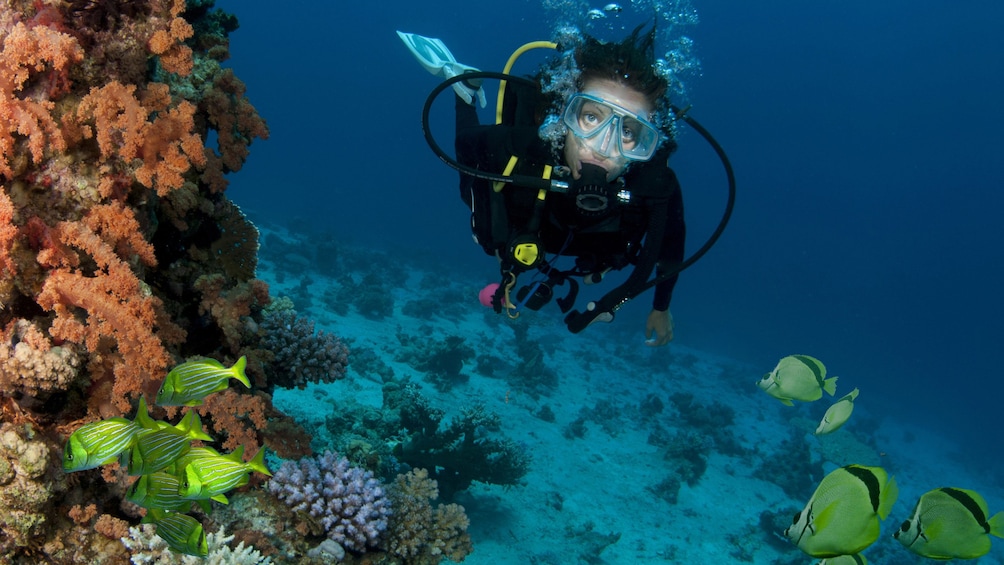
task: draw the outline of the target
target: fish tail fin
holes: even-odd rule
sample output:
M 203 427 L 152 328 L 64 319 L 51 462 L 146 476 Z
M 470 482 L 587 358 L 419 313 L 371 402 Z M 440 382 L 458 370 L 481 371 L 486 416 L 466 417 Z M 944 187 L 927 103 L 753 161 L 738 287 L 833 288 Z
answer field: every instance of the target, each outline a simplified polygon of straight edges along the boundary
M 188 421 L 182 429 L 188 436 L 190 438 L 194 440 L 213 441 L 213 438 L 203 431 L 203 425 L 200 417 L 195 410 L 190 410 L 185 416 L 182 421 L 183 423 L 187 419 Z
M 836 391 L 836 384 L 839 377 L 831 377 L 823 381 L 824 385 L 823 388 L 829 395 L 833 396 Z
M 878 508 L 877 513 L 882 520 L 886 519 L 898 497 L 898 486 L 894 477 L 890 477 L 890 478 L 884 489 L 882 489 L 882 497 Z
M 262 473 L 269 476 L 273 476 L 264 462 L 265 449 L 263 446 L 248 463 L 248 466 L 255 471 Z
M 241 382 L 247 388 L 251 389 L 251 384 L 245 373 L 247 363 L 247 359 L 245 355 L 242 355 L 233 366 L 231 369 L 233 372 L 233 377 Z
M 990 534 L 999 538 L 1004 538 L 1004 512 L 999 512 L 988 520 L 990 528 Z

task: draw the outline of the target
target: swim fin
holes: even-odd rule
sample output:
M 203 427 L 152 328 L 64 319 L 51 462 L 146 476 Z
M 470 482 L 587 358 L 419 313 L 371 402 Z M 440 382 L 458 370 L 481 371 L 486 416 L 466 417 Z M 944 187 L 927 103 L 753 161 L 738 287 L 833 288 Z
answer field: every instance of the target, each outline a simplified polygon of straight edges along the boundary
M 450 51 L 441 40 L 410 33 L 397 31 L 398 35 L 423 67 L 429 72 L 435 76 L 447 79 L 469 72 L 478 72 L 477 68 L 458 63 Z M 472 104 L 475 96 L 483 109 L 487 105 L 486 97 L 480 79 L 469 81 L 461 81 L 453 84 L 454 91 L 468 104 Z

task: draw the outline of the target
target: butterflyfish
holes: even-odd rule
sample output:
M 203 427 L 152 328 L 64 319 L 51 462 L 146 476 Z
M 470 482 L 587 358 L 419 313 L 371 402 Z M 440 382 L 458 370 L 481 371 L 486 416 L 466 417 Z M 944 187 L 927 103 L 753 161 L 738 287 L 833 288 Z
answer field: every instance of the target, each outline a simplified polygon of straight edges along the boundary
M 896 482 L 880 467 L 870 467 L 858 465 L 849 465 L 834 470 L 824 477 L 803 510 L 795 515 L 792 523 L 783 534 L 810 556 L 829 558 L 859 553 L 877 540 L 880 532 L 880 519 L 886 518 L 898 495 Z
M 816 435 L 823 435 L 831 433 L 844 425 L 851 415 L 854 408 L 854 403 L 859 393 L 859 389 L 855 388 L 849 393 L 838 400 L 827 409 L 815 432 Z
M 905 521 L 893 536 L 912 552 L 928 558 L 944 560 L 953 559 L 975 559 L 988 553 L 991 547 L 990 536 L 1004 537 L 1004 513 L 999 512 L 990 518 L 987 504 L 982 496 L 971 490 L 946 487 L 932 490 L 922 495 L 916 505 L 911 517 Z
M 776 398 L 786 405 L 793 406 L 792 399 L 807 402 L 818 400 L 824 391 L 831 395 L 835 394 L 837 377 L 826 378 L 826 369 L 822 362 L 815 358 L 807 355 L 790 355 L 781 359 L 773 371 L 766 373 L 758 383 L 759 387 L 772 397 Z

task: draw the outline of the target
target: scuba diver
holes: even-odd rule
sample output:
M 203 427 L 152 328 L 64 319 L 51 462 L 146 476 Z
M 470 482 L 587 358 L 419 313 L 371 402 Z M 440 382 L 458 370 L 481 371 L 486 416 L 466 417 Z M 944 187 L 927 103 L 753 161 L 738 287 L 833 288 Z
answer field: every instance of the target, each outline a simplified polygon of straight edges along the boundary
M 423 120 L 427 141 L 440 158 L 460 171 L 460 197 L 471 210 L 472 232 L 484 251 L 500 260 L 501 282 L 482 289 L 481 302 L 515 318 L 524 307 L 535 311 L 551 300 L 556 288 L 568 282 L 569 292 L 557 300 L 570 330 L 577 333 L 595 321 L 610 322 L 621 306 L 651 286 L 656 287 L 645 326 L 646 345 L 663 346 L 673 339 L 674 325 L 669 305 L 679 272 L 706 251 L 721 232 L 731 210 L 735 184 L 726 158 L 703 128 L 699 129 L 719 152 L 730 178 L 730 202 L 719 228 L 702 250 L 684 262 L 685 226 L 681 188 L 667 160 L 677 146 L 672 135 L 673 122 L 683 115 L 667 100 L 668 79 L 656 70 L 655 25 L 645 34 L 640 25 L 620 43 L 608 43 L 570 32 L 557 43 L 539 42 L 518 49 L 502 73 L 488 73 L 457 62 L 441 40 L 397 32 L 425 69 L 446 80 L 427 99 Z M 448 86 L 455 91 L 456 121 L 455 160 L 441 150 L 429 132 L 428 113 L 434 98 Z M 572 310 L 579 289 L 577 279 L 586 284 L 598 283 L 610 271 L 633 267 L 626 280 L 580 312 Z M 507 74 L 516 58 L 526 50 L 538 47 L 560 49 L 563 55 L 544 65 L 532 80 Z M 475 102 L 485 107 L 484 78 L 501 79 L 495 124 L 480 125 Z M 538 271 L 534 281 L 514 291 L 520 273 Z M 574 257 L 574 267 L 563 271 L 555 265 L 559 256 Z

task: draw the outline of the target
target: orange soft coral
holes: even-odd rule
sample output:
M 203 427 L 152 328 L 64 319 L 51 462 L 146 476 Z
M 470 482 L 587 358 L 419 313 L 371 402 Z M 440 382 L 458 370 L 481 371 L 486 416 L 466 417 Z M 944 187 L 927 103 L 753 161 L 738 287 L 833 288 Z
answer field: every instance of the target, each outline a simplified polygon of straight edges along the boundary
M 188 22 L 179 16 L 170 21 L 169 29 L 156 31 L 148 43 L 148 47 L 151 53 L 159 56 L 161 66 L 166 70 L 182 76 L 188 76 L 192 71 L 194 66 L 192 49 L 182 43 L 194 35 L 194 30 Z
M 249 460 L 260 450 L 259 432 L 264 430 L 268 423 L 266 416 L 271 404 L 270 397 L 263 393 L 251 394 L 238 392 L 231 388 L 206 397 L 203 405 L 193 408 L 208 422 L 209 432 L 215 439 L 220 440 L 218 434 L 223 433 L 227 438 L 221 442 L 224 450 L 231 451 L 240 446 L 244 446 L 244 459 Z
M 109 362 L 114 378 L 111 394 L 115 407 L 123 413 L 130 411 L 130 400 L 140 397 L 148 381 L 161 379 L 172 360 L 161 340 L 154 332 L 157 327 L 169 324 L 162 312 L 163 305 L 140 281 L 130 264 L 133 260 L 151 267 L 155 261 L 151 247 L 139 234 L 139 227 L 132 212 L 122 205 L 97 206 L 80 222 L 63 221 L 55 225 L 53 239 L 62 244 L 39 252 L 39 261 L 52 268 L 37 298 L 38 305 L 57 314 L 49 331 L 54 338 L 84 344 L 89 351 Z M 93 381 L 107 375 L 94 375 L 97 364 L 91 363 Z M 170 327 L 169 335 L 180 335 L 178 328 Z
M 117 157 L 128 163 L 139 157 L 143 162 L 133 171 L 137 181 L 149 188 L 154 188 L 161 197 L 184 185 L 184 174 L 194 165 L 202 167 L 206 162 L 205 152 L 200 135 L 194 133 L 195 105 L 185 100 L 174 106 L 167 85 L 154 83 L 137 98 L 135 85 L 124 85 L 113 81 L 100 87 L 93 88 L 80 102 L 76 116 L 81 122 L 81 131 L 85 138 L 96 137 L 102 159 L 106 161 Z M 156 116 L 152 122 L 148 119 L 151 115 Z
M 83 60 L 83 51 L 73 37 L 42 26 L 36 26 L 30 29 L 22 23 L 17 23 L 3 40 L 3 45 L 0 51 L 0 175 L 11 179 L 16 175 L 10 161 L 17 154 L 15 133 L 26 137 L 31 158 L 36 164 L 42 162 L 47 146 L 59 152 L 65 150 L 66 144 L 58 125 L 51 115 L 54 103 L 43 96 L 30 96 L 22 91 L 30 75 L 50 70 L 63 71 L 71 64 Z
M 15 275 L 17 271 L 16 265 L 10 253 L 18 233 L 18 229 L 14 224 L 14 207 L 12 202 L 6 193 L 4 187 L 0 185 L 0 277 L 9 277 Z

